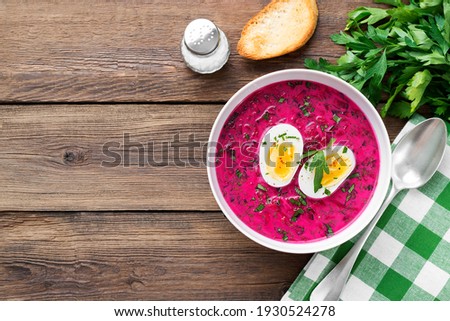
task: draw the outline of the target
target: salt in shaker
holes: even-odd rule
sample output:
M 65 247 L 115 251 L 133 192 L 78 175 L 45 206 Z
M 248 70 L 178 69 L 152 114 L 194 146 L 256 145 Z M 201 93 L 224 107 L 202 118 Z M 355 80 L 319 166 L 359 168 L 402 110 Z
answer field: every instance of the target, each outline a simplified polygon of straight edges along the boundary
M 206 19 L 196 19 L 189 23 L 185 30 L 181 45 L 181 50 L 183 58 L 187 66 L 194 71 L 203 74 L 207 74 L 212 73 L 222 68 L 227 61 L 230 53 L 229 44 L 224 32 L 220 29 L 212 22 Z

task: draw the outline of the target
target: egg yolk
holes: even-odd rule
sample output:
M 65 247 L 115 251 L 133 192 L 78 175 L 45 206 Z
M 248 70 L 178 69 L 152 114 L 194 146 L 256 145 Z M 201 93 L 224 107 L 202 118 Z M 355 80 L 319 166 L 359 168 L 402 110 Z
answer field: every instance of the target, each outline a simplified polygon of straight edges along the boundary
M 329 173 L 324 172 L 321 183 L 323 187 L 331 186 L 338 182 L 340 178 L 345 176 L 351 166 L 351 163 L 349 158 L 341 156 L 334 154 L 327 157 L 327 161 L 329 170 Z
M 269 154 L 269 167 L 273 167 L 273 172 L 278 178 L 284 179 L 290 175 L 292 171 L 295 167 L 293 163 L 295 156 L 295 149 L 293 145 L 285 143 L 283 144 L 277 145 L 270 147 Z M 275 165 L 274 167 L 271 165 Z

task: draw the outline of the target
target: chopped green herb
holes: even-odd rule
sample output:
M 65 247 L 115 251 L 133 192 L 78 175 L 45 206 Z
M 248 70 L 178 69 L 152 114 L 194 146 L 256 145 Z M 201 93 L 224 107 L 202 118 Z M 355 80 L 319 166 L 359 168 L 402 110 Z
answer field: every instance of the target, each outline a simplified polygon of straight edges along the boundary
M 311 82 L 307 81 L 306 80 L 305 84 L 307 88 L 310 88 L 311 86 Z
M 304 198 L 306 198 L 306 196 L 299 188 L 295 187 L 295 190 L 298 195 Z
M 341 190 L 344 194 L 346 191 L 346 189 L 345 188 L 341 188 Z
M 238 168 L 236 171 L 236 176 L 239 178 L 241 178 L 243 174 L 242 173 Z
M 299 137 L 297 136 L 286 136 L 286 139 L 295 139 L 299 140 Z
M 347 192 L 348 194 L 346 198 L 346 201 L 349 201 L 351 199 L 353 190 L 354 190 L 355 186 L 355 184 L 352 184 L 348 190 Z
M 347 146 L 344 146 L 342 153 L 347 153 L 348 149 Z
M 245 136 L 246 140 L 249 140 L 250 138 L 249 134 L 246 133 Z
M 281 103 L 283 103 L 285 100 L 285 98 L 281 97 L 278 102 Z
M 294 198 L 290 198 L 289 200 L 291 204 L 301 207 L 299 206 L 304 205 L 306 206 L 307 203 L 306 202 L 304 198 L 300 197 L 296 199 Z
M 288 239 L 287 232 L 279 228 L 278 227 L 277 232 L 283 235 L 282 237 L 283 241 L 286 241 L 284 242 L 288 241 Z
M 296 86 L 291 82 L 287 82 L 287 84 L 288 86 L 293 88 L 294 87 Z
M 267 145 L 267 142 L 265 141 L 264 140 L 262 144 L 264 145 Z
M 296 222 L 299 216 L 304 213 L 303 209 L 297 209 L 294 213 L 294 214 L 291 218 L 291 222 Z
M 354 191 L 355 185 L 356 184 L 352 184 L 348 191 L 348 193 L 352 193 L 353 189 Z
M 264 185 L 258 184 L 257 185 L 257 189 L 264 191 L 267 191 L 266 187 L 262 186 Z
M 336 123 L 337 125 L 341 120 L 341 118 L 335 114 L 333 114 L 333 119 Z
M 328 196 L 331 194 L 330 189 L 329 191 L 326 187 L 324 190 L 324 193 Z
M 265 207 L 264 204 L 260 204 L 255 208 L 254 212 L 258 212 L 262 211 Z
M 269 120 L 269 113 L 267 112 L 265 112 L 263 116 L 263 117 L 265 120 Z
M 302 107 L 301 109 L 303 113 L 303 115 L 307 117 L 311 115 L 310 114 L 306 108 Z
M 255 197 L 252 197 L 251 200 L 254 201 L 255 199 Z
M 326 235 L 328 237 L 329 237 L 333 235 L 334 235 L 334 234 L 333 230 L 329 224 L 325 224 L 326 230 L 327 228 Z
M 360 177 L 360 174 L 356 172 L 356 173 L 353 174 L 348 177 L 349 178 L 355 178 Z

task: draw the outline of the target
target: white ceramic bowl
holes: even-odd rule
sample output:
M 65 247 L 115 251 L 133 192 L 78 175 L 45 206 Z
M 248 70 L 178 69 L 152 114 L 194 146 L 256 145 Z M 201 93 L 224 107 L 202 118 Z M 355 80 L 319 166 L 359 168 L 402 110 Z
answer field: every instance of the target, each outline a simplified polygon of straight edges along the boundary
M 336 247 L 350 239 L 360 232 L 371 220 L 379 209 L 388 190 L 390 180 L 391 160 L 391 149 L 387 131 L 378 113 L 366 97 L 353 87 L 344 81 L 334 76 L 321 72 L 302 69 L 290 69 L 275 72 L 265 75 L 250 82 L 233 95 L 220 112 L 213 126 L 209 139 L 207 165 L 208 177 L 213 194 L 220 208 L 232 224 L 245 235 L 254 241 L 262 245 L 275 250 L 292 253 L 312 253 Z M 234 109 L 248 96 L 255 91 L 270 84 L 289 80 L 300 80 L 317 82 L 331 87 L 342 93 L 352 100 L 363 112 L 372 126 L 378 141 L 380 158 L 378 181 L 373 196 L 362 213 L 348 226 L 331 237 L 314 241 L 302 243 L 292 243 L 275 240 L 260 234 L 249 227 L 237 217 L 228 205 L 222 194 L 217 180 L 216 169 L 210 164 L 215 164 L 216 147 L 213 143 L 219 141 L 219 135 L 227 119 Z

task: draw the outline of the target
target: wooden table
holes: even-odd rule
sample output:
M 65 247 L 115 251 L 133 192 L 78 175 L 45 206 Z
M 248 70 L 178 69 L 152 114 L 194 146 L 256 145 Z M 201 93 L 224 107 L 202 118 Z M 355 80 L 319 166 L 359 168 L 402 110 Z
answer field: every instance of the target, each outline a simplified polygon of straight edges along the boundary
M 0 300 L 153 300 L 164 299 L 279 300 L 311 256 L 279 253 L 262 247 L 240 234 L 220 212 L 209 188 L 205 166 L 180 166 L 173 163 L 173 147 L 160 147 L 178 135 L 181 147 L 188 147 L 190 136 L 202 144 L 206 143 L 214 120 L 228 98 L 244 84 L 268 72 L 289 68 L 301 68 L 305 57 L 336 59 L 344 49 L 331 43 L 328 36 L 345 27 L 346 13 L 359 6 L 373 4 L 370 0 L 339 1 L 319 0 L 319 23 L 314 36 L 304 48 L 287 56 L 260 62 L 248 61 L 237 55 L 235 48 L 242 28 L 248 19 L 269 1 L 137 1 L 27 1 L 1 0 L 0 5 L 0 261 Z M 223 70 L 211 75 L 199 75 L 186 68 L 180 53 L 181 38 L 187 23 L 199 16 L 211 19 L 227 34 L 231 45 L 231 57 Z M 129 166 L 103 167 L 102 162 L 112 160 L 102 152 L 106 143 L 123 144 L 130 149 Z M 137 142 L 145 144 L 154 141 L 154 160 L 169 161 L 158 165 L 139 164 Z M 384 120 L 392 139 L 397 134 L 404 122 L 389 118 Z M 180 158 L 186 160 L 204 158 L 201 150 L 192 153 L 180 147 Z

